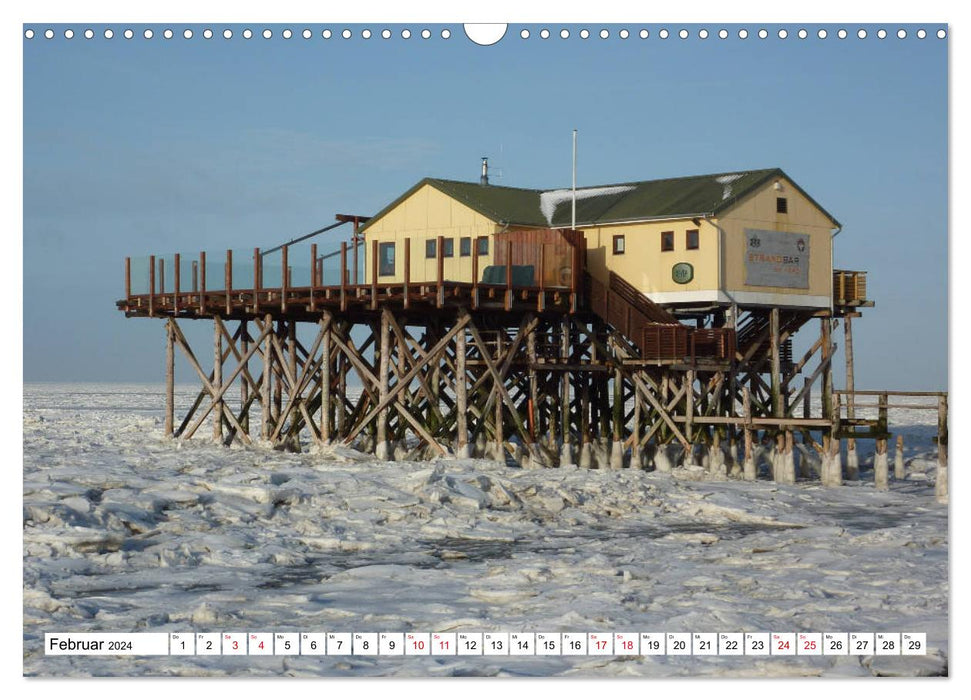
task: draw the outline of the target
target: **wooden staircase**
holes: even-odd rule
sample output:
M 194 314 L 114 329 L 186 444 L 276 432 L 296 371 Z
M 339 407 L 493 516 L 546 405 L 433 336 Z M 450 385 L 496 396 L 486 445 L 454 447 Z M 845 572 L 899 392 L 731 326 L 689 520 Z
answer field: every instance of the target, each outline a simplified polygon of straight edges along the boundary
M 586 273 L 587 298 L 591 310 L 625 337 L 640 351 L 642 360 L 694 361 L 699 357 L 721 360 L 730 360 L 735 354 L 735 333 L 730 329 L 696 329 L 680 323 L 675 316 L 652 301 L 616 273 L 610 272 L 607 286 Z
M 737 344 L 738 352 L 744 356 L 753 357 L 762 357 L 769 351 L 771 344 L 769 333 L 770 317 L 767 311 L 750 311 L 745 319 L 739 325 L 737 333 Z M 804 325 L 813 315 L 809 312 L 780 310 L 780 319 L 779 324 L 780 336 L 788 336 L 780 345 L 779 350 L 781 366 L 784 372 L 793 367 L 792 337 L 796 331 Z

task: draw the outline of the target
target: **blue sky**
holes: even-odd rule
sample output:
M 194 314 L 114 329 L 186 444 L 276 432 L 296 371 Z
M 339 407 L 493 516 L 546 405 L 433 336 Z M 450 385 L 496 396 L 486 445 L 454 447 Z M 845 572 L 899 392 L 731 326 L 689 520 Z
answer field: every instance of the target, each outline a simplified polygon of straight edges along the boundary
M 324 25 L 312 25 L 313 39 L 272 37 L 244 40 L 235 24 L 233 40 L 201 38 L 202 25 L 173 24 L 177 37 L 143 40 L 139 24 L 134 38 L 103 38 L 100 24 L 93 40 L 63 38 L 62 24 L 55 39 L 24 39 L 24 380 L 160 381 L 163 376 L 162 323 L 122 317 L 113 304 L 122 294 L 125 255 L 269 246 L 332 222 L 335 213 L 374 213 L 424 176 L 475 180 L 481 155 L 489 155 L 497 184 L 547 188 L 569 185 L 571 130 L 579 129 L 579 185 L 780 166 L 845 225 L 836 246 L 836 266 L 869 270 L 870 294 L 878 304 L 854 325 L 858 388 L 941 389 L 947 384 L 948 39 L 916 37 L 910 24 L 907 39 L 870 37 L 837 39 L 832 25 L 827 40 L 816 39 L 817 25 L 786 25 L 791 38 L 776 39 L 777 25 L 746 24 L 750 38 L 698 39 L 693 25 L 691 39 L 659 38 L 656 25 L 633 25 L 631 38 L 593 38 L 603 25 L 567 25 L 573 37 L 538 39 L 540 25 L 513 25 L 495 47 L 474 46 L 454 24 L 450 40 L 439 39 L 440 25 L 411 25 L 412 39 L 362 39 L 320 38 Z M 339 244 L 341 229 L 320 242 L 325 247 Z M 595 31 L 589 40 L 575 37 L 581 26 Z M 763 25 L 771 32 L 764 41 L 754 35 Z M 811 33 L 804 41 L 793 36 L 803 26 Z M 180 36 L 187 25 L 196 35 L 189 41 Z M 644 41 L 635 32 L 643 26 L 651 33 Z M 69 299 L 71 315 L 57 314 Z M 417 36 L 427 26 L 433 39 Z

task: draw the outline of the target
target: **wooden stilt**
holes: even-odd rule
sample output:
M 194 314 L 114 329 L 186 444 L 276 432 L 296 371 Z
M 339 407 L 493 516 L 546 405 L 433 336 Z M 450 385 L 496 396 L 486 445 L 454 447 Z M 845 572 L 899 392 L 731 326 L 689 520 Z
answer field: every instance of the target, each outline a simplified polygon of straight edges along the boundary
M 850 313 L 845 315 L 844 322 L 844 352 L 846 368 L 847 416 L 851 420 L 855 418 L 854 375 L 854 361 L 852 327 L 852 319 L 854 314 Z
M 323 443 L 328 443 L 331 438 L 331 389 L 332 385 L 331 372 L 332 361 L 331 356 L 330 327 L 333 319 L 327 313 L 319 322 L 321 332 L 325 334 L 325 338 L 321 346 L 320 415 L 320 436 Z
M 614 375 L 612 416 L 613 428 L 610 462 L 611 469 L 619 469 L 623 467 L 624 450 L 623 445 L 624 416 L 623 383 L 622 376 L 619 368 L 615 368 Z
M 495 441 L 494 456 L 495 460 L 505 461 L 504 440 L 503 411 L 503 401 L 496 400 L 494 403 L 494 437 Z M 496 349 L 495 356 L 497 359 L 502 356 L 502 330 L 497 333 Z M 496 392 L 500 388 L 501 382 L 499 377 L 493 376 L 494 387 L 493 392 Z
M 745 420 L 743 433 L 744 445 L 743 478 L 747 480 L 757 480 L 757 471 L 753 449 L 753 440 L 751 420 L 751 399 L 750 388 L 746 386 L 743 389 L 743 417 Z
M 642 414 L 642 399 L 635 389 L 633 393 L 634 408 L 633 408 L 631 444 L 631 468 L 635 468 L 642 469 L 646 468 L 645 455 L 641 444 L 643 415 Z
M 261 390 L 261 439 L 268 441 L 272 424 L 271 396 L 273 368 L 271 344 L 269 333 L 272 333 L 272 317 L 269 313 L 265 315 L 264 322 L 263 359 L 263 375 Z
M 936 499 L 940 503 L 947 503 L 949 495 L 948 482 L 948 401 L 946 396 L 940 396 L 938 402 L 938 433 L 937 437 L 938 455 L 938 464 L 935 488 Z
M 781 381 L 780 338 L 780 313 L 778 307 L 773 307 L 770 312 L 770 341 L 771 363 L 771 385 L 772 407 L 773 416 L 779 418 L 784 416 L 782 400 Z
M 341 348 L 338 357 L 338 385 L 335 421 L 338 434 L 342 440 L 346 438 L 348 429 L 347 410 L 348 401 L 347 394 L 347 377 L 349 361 L 347 356 Z M 339 338 L 334 336 L 335 343 L 339 344 Z
M 284 375 L 281 358 L 277 356 L 272 365 L 275 378 L 273 386 L 273 414 L 274 430 L 278 429 L 281 421 L 282 405 L 282 392 L 284 380 Z M 270 337 L 271 345 L 276 346 L 286 335 L 286 324 L 283 320 L 279 320 L 276 326 L 277 330 L 276 335 Z
M 852 481 L 859 480 L 859 457 L 856 448 L 856 442 L 855 438 L 847 438 L 846 469 L 845 479 Z
M 887 438 L 876 438 L 874 461 L 874 478 L 875 488 L 879 491 L 885 491 L 889 490 L 889 473 L 887 449 Z
M 378 392 L 380 403 L 386 403 L 389 391 L 389 378 L 391 346 L 390 341 L 390 312 L 384 308 L 381 315 L 380 330 L 380 357 L 378 373 L 379 383 Z M 378 459 L 385 461 L 389 460 L 392 456 L 388 440 L 388 409 L 386 408 L 378 412 L 375 454 Z
M 894 464 L 894 478 L 898 481 L 902 481 L 906 479 L 906 474 L 904 454 L 904 438 L 902 434 L 898 434 L 896 437 L 896 446 Z
M 170 318 L 166 324 L 166 404 L 164 430 L 164 434 L 169 437 L 173 436 L 174 424 L 174 351 L 175 335 L 173 327 L 175 321 Z
M 562 438 L 560 461 L 561 465 L 573 464 L 573 457 L 571 444 L 570 383 L 569 371 L 563 370 L 561 379 L 560 400 L 560 430 Z M 568 363 L 570 358 L 570 317 L 565 315 L 560 319 L 560 357 L 563 364 Z
M 467 458 L 471 456 L 468 441 L 468 410 L 466 357 L 467 353 L 467 342 L 466 333 L 463 328 L 455 337 L 456 342 L 455 361 L 456 365 L 455 372 L 455 384 L 457 435 L 457 453 L 460 458 Z
M 216 391 L 220 391 L 222 384 L 222 368 L 223 364 L 222 343 L 222 335 L 219 328 L 219 317 L 217 314 L 214 318 L 214 378 L 212 383 L 213 387 Z M 214 441 L 221 442 L 223 437 L 223 426 L 224 402 L 221 398 L 216 400 L 214 396 L 213 427 L 213 437 Z
M 688 443 L 693 443 L 694 424 L 693 424 L 695 404 L 694 386 L 695 378 L 695 371 L 690 369 L 684 373 L 686 403 L 685 412 L 685 436 Z M 685 464 L 690 463 L 688 459 Z
M 249 391 L 250 387 L 248 382 L 244 380 L 240 385 L 240 405 L 242 413 L 241 424 L 244 430 L 248 433 L 250 425 L 248 408 L 249 404 Z M 248 355 L 249 346 L 248 323 L 245 319 L 240 322 L 240 336 L 241 350 L 244 356 Z

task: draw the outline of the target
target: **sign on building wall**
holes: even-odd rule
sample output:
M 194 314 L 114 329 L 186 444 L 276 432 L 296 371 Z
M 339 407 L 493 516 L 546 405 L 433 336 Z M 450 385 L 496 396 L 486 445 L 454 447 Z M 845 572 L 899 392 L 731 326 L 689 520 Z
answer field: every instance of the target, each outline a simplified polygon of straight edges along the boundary
M 746 269 L 746 285 L 797 288 L 809 289 L 810 241 L 808 234 L 792 233 L 753 229 L 745 229 L 746 241 L 745 263 Z

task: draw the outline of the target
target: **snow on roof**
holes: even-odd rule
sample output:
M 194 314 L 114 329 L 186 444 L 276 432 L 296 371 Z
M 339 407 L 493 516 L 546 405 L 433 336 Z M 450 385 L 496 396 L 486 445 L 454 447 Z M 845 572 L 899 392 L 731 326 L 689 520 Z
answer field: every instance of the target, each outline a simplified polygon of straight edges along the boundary
M 573 189 L 557 189 L 540 193 L 540 210 L 547 221 L 552 227 L 552 220 L 557 206 L 562 203 L 573 198 Z M 634 189 L 631 185 L 614 186 L 576 189 L 576 199 L 578 200 L 609 195 L 624 193 Z

